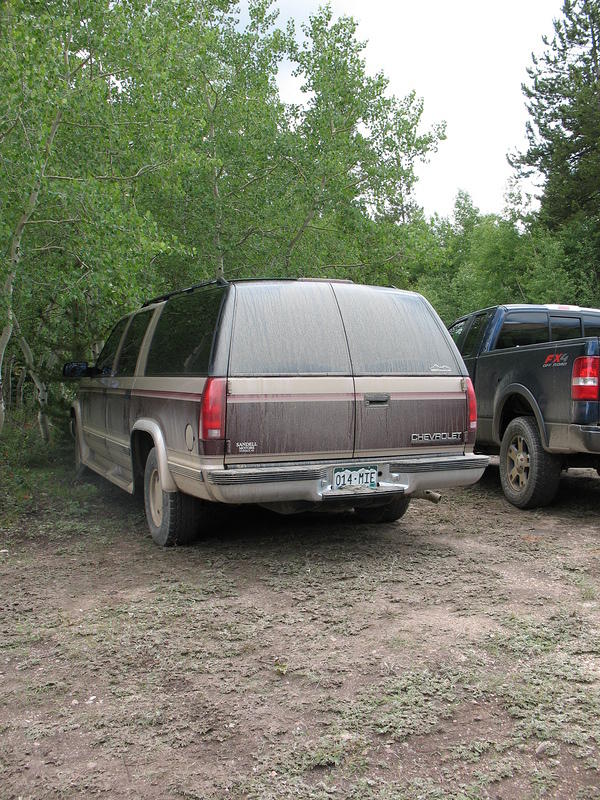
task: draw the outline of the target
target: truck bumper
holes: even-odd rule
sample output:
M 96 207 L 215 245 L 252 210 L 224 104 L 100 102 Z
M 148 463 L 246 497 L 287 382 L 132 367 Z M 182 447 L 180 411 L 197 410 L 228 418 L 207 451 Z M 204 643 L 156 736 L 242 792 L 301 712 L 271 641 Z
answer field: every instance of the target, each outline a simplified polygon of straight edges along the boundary
M 351 507 L 356 502 L 382 499 L 400 494 L 410 495 L 414 492 L 472 485 L 480 479 L 489 462 L 488 456 L 468 454 L 448 456 L 404 457 L 383 462 L 375 458 L 326 463 L 248 465 L 240 468 L 211 467 L 203 470 L 203 483 L 208 499 L 219 502 L 238 504 L 253 503 L 275 503 L 301 501 L 312 503 L 344 503 Z M 357 467 L 375 464 L 378 468 L 379 475 L 377 488 L 336 489 L 332 480 L 335 467 Z
M 600 426 L 592 426 L 569 425 L 569 449 L 574 452 L 600 454 Z

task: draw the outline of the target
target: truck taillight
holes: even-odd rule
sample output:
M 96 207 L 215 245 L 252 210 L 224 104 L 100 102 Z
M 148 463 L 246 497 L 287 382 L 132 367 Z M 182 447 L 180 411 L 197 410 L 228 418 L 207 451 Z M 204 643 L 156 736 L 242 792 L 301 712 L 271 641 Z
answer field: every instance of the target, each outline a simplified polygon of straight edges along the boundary
M 477 429 L 477 402 L 473 384 L 470 378 L 466 378 L 467 405 L 468 407 L 468 429 L 469 433 L 475 434 Z
M 224 439 L 225 435 L 226 392 L 227 382 L 225 378 L 217 378 L 209 377 L 206 381 L 202 395 L 199 427 L 201 440 L 206 441 Z
M 584 401 L 597 401 L 599 397 L 600 356 L 583 356 L 575 359 L 573 367 L 572 378 L 572 386 L 571 395 L 573 400 Z

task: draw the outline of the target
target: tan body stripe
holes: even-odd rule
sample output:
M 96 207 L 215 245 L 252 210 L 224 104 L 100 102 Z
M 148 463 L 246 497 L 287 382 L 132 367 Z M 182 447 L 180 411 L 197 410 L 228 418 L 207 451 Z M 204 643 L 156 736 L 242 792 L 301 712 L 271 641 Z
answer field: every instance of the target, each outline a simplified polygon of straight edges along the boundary
M 328 393 L 317 394 L 244 394 L 228 395 L 227 399 L 228 403 L 283 402 L 317 402 L 340 401 L 350 401 L 354 400 L 354 393 Z
M 137 390 L 132 391 L 132 396 L 149 397 L 153 397 L 162 399 L 189 400 L 200 402 L 202 398 L 202 392 L 193 393 L 168 391 L 154 391 L 137 389 Z
M 355 396 L 357 400 L 364 400 L 365 393 L 324 393 L 320 394 L 244 394 L 228 395 L 228 403 L 273 402 L 317 402 L 353 400 Z M 464 400 L 467 396 L 462 392 L 398 392 L 390 393 L 390 400 L 401 400 L 406 399 L 410 400 L 459 399 Z

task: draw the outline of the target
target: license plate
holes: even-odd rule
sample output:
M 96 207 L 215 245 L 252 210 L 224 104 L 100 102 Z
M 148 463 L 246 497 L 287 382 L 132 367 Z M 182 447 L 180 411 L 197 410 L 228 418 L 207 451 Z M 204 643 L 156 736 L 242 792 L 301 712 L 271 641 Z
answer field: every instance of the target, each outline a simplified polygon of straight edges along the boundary
M 334 468 L 333 477 L 333 488 L 337 490 L 352 488 L 356 488 L 377 489 L 378 466 L 370 466 Z

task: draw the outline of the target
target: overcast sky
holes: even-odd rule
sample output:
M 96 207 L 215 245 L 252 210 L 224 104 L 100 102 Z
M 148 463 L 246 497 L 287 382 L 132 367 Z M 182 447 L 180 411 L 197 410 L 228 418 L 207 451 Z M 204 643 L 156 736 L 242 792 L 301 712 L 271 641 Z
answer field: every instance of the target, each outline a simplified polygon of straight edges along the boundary
M 521 87 L 533 51 L 539 53 L 543 50 L 542 34 L 552 34 L 552 20 L 560 16 L 562 0 L 402 0 L 330 0 L 334 13 L 351 15 L 359 22 L 358 37 L 368 41 L 365 57 L 370 72 L 382 70 L 390 80 L 390 90 L 401 97 L 413 89 L 425 100 L 425 121 L 447 121 L 447 138 L 429 164 L 421 168 L 416 192 L 418 201 L 429 214 L 450 215 L 458 189 L 468 191 L 482 212 L 502 212 L 510 169 L 505 158 L 508 151 L 524 148 L 526 113 Z M 298 27 L 322 4 L 317 0 L 278 0 L 280 25 L 293 17 Z M 281 96 L 288 101 L 298 101 L 297 84 L 284 69 L 280 77 Z

